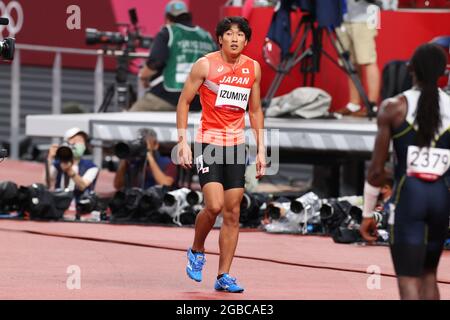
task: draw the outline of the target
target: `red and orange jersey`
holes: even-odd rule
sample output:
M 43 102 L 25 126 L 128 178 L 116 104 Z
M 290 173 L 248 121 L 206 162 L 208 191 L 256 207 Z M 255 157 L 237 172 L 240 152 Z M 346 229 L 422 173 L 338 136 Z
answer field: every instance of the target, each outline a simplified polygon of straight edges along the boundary
M 196 142 L 226 146 L 230 146 L 245 143 L 245 137 L 244 133 L 245 123 L 245 112 L 250 99 L 250 92 L 255 80 L 255 61 L 247 56 L 241 55 L 235 66 L 225 62 L 222 57 L 220 51 L 205 55 L 209 62 L 209 73 L 207 78 L 199 89 L 201 105 L 202 105 L 202 116 L 199 130 L 196 138 Z

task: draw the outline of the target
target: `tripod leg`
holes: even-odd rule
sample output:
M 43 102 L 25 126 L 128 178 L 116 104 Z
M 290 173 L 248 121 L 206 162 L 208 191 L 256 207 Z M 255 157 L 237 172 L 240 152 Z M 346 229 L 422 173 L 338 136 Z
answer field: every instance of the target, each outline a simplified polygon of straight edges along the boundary
M 266 96 L 263 100 L 263 106 L 264 108 L 268 108 L 270 105 L 271 101 L 275 95 L 284 77 L 285 76 L 283 72 L 279 71 L 278 71 L 275 77 L 275 78 L 271 84 Z
M 129 110 L 133 104 L 137 101 L 137 95 L 135 91 L 134 90 L 133 86 L 130 83 L 128 86 L 128 98 L 129 96 L 128 102 L 128 106 L 127 110 Z
M 280 64 L 275 77 L 269 88 L 268 92 L 263 100 L 263 109 L 269 107 L 271 101 L 275 95 L 279 88 L 284 78 L 290 71 L 294 66 L 307 56 L 307 51 L 304 51 L 300 57 L 296 58 L 302 49 L 304 50 L 308 34 L 311 30 L 313 24 L 307 19 L 302 19 L 297 27 L 292 43 L 294 43 L 296 38 L 301 32 L 301 28 L 304 27 L 304 31 L 300 41 L 295 50 L 294 53 L 284 58 Z
M 114 95 L 115 87 L 114 89 L 114 84 L 111 84 L 108 88 L 105 95 L 104 99 L 98 111 L 98 113 L 106 112 L 108 107 L 110 104 Z

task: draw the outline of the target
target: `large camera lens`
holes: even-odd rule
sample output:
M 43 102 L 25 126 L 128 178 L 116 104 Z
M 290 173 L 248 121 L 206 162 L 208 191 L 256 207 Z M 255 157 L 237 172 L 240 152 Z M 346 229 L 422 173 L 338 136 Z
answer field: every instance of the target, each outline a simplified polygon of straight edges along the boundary
M 96 209 L 97 205 L 97 199 L 95 195 L 90 194 L 88 195 L 82 196 L 80 200 L 77 203 L 76 210 L 77 208 L 77 213 L 81 214 L 85 214 L 90 213 Z
M 116 156 L 121 159 L 126 159 L 130 153 L 130 148 L 128 144 L 124 142 L 119 142 L 121 143 L 116 144 L 114 153 L 115 153 Z
M 203 195 L 201 192 L 195 191 L 190 191 L 192 192 L 188 193 L 186 199 L 189 205 L 193 206 L 194 205 L 199 204 L 203 202 Z
M 291 203 L 291 204 L 290 208 L 292 212 L 298 214 L 302 212 L 304 210 L 304 206 L 301 202 L 297 200 L 293 200 Z
M 267 208 L 267 210 L 268 216 L 272 218 L 273 219 L 279 219 L 281 216 L 281 210 L 280 208 L 273 205 L 274 204 L 269 204 Z
M 168 194 L 164 195 L 163 202 L 165 206 L 170 207 L 174 206 L 175 205 L 177 200 L 175 196 L 171 194 L 167 193 Z
M 154 192 L 145 192 L 143 195 L 139 204 L 140 209 L 143 213 L 147 213 L 153 211 L 154 211 L 160 208 L 162 204 L 162 199 Z
M 326 203 L 324 204 L 323 204 L 320 210 L 320 216 L 322 221 L 324 221 L 330 219 L 334 214 L 334 209 L 332 205 L 327 203 Z
M 121 159 L 145 158 L 147 151 L 147 147 L 146 142 L 142 139 L 137 139 L 139 140 L 135 140 L 128 143 L 124 142 L 117 143 L 115 146 L 115 150 L 114 152 L 117 157 Z
M 108 32 L 110 31 L 102 32 L 91 28 L 87 28 L 86 31 L 86 44 L 90 45 L 101 44 L 123 44 L 127 42 L 127 37 L 118 32 Z
M 5 40 L 1 41 L 0 42 L 0 57 L 4 59 L 5 60 L 13 60 L 14 56 L 15 48 L 15 39 L 11 38 L 6 38 Z
M 4 181 L 6 182 L 0 182 L 0 202 L 3 201 L 12 199 L 16 196 L 18 189 L 17 185 L 13 182 L 9 181 Z
M 63 162 L 73 162 L 73 153 L 72 148 L 68 145 L 62 145 L 57 149 L 55 158 L 60 161 Z

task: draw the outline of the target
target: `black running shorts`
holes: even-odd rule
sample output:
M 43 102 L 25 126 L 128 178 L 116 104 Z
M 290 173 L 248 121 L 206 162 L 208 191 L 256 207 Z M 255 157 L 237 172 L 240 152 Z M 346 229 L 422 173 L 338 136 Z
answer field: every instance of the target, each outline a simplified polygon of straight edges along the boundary
M 227 147 L 209 144 L 202 144 L 196 143 L 194 151 L 195 159 L 195 163 L 197 170 L 201 187 L 203 188 L 207 183 L 216 182 L 223 185 L 224 190 L 227 190 L 237 188 L 244 188 L 245 184 L 246 156 L 246 151 L 245 144 Z

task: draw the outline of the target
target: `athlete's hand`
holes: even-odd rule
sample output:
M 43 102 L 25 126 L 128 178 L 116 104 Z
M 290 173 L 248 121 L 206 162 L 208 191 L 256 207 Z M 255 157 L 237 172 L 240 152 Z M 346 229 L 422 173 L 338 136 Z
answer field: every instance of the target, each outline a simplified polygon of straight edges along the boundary
M 259 150 L 256 159 L 256 166 L 257 170 L 256 179 L 260 179 L 265 175 L 266 161 L 265 154 L 265 150 L 261 150 L 260 152 Z
M 181 142 L 178 146 L 179 147 L 178 154 L 178 163 L 185 169 L 191 169 L 192 167 L 192 154 L 190 146 L 186 143 Z
M 360 232 L 362 237 L 371 244 L 377 240 L 377 224 L 374 218 L 363 218 L 360 228 Z

